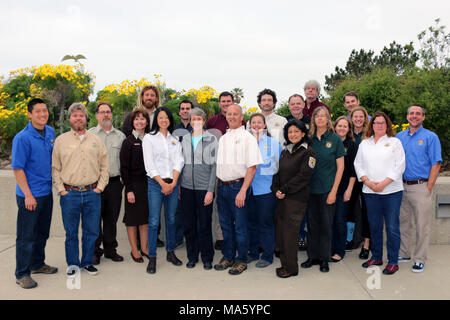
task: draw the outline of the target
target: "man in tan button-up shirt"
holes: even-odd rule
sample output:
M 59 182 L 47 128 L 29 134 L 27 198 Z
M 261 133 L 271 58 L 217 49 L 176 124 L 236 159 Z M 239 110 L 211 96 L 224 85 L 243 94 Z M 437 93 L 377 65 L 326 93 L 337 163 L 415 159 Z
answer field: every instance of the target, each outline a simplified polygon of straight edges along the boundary
M 96 127 L 90 129 L 87 133 L 92 133 L 99 137 L 105 145 L 108 153 L 109 165 L 109 183 L 104 190 L 101 196 L 101 220 L 99 234 L 100 234 L 95 244 L 93 263 L 95 265 L 100 263 L 100 259 L 103 254 L 108 258 L 116 262 L 123 261 L 123 257 L 118 254 L 116 250 L 118 243 L 116 238 L 117 232 L 117 223 L 121 209 L 123 185 L 120 179 L 120 152 L 123 141 L 126 137 L 123 133 L 112 126 L 112 121 L 113 117 L 111 104 L 103 102 L 98 102 L 95 112 L 98 123 Z M 103 249 L 100 247 L 103 242 Z
M 80 103 L 73 103 L 68 111 L 70 125 L 72 130 L 59 136 L 55 141 L 52 157 L 52 175 L 55 187 L 60 195 L 60 202 L 64 227 L 66 232 L 65 248 L 66 252 L 66 260 L 69 267 L 68 276 L 76 273 L 76 267 L 83 268 L 90 274 L 97 274 L 97 269 L 92 264 L 95 242 L 98 237 L 99 229 L 101 202 L 101 193 L 108 183 L 109 175 L 109 167 L 107 150 L 102 141 L 95 135 L 86 131 L 87 113 L 85 106 Z M 83 249 L 81 262 L 79 256 L 78 231 L 81 216 L 82 221 L 83 241 Z

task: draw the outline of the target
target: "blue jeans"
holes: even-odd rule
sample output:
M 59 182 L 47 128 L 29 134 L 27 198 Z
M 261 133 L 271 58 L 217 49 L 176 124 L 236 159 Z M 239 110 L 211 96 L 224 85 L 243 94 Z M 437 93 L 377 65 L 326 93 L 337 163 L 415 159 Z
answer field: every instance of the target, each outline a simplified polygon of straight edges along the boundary
M 338 194 L 336 198 L 336 207 L 334 220 L 333 225 L 333 232 L 331 252 L 331 256 L 338 254 L 342 259 L 345 255 L 346 242 L 347 232 L 347 214 L 349 206 L 349 201 L 345 202 L 343 200 L 343 194 Z
M 249 192 L 247 192 L 245 204 L 242 208 L 238 208 L 235 204 L 235 199 L 242 186 L 243 182 L 239 182 L 231 185 L 226 186 L 219 182 L 217 202 L 219 219 L 224 239 L 222 246 L 222 253 L 225 259 L 229 261 L 237 260 L 246 264 L 248 260 L 248 224 L 247 220 L 248 210 L 248 200 Z M 236 251 L 238 251 L 238 255 L 236 259 Z
M 399 223 L 399 215 L 403 191 L 397 192 L 385 195 L 373 194 L 364 193 L 367 207 L 367 213 L 369 222 L 371 238 L 371 245 L 372 259 L 378 261 L 383 259 L 383 220 L 385 221 L 387 233 L 387 239 L 388 263 L 392 265 L 398 265 L 398 257 L 401 241 Z
M 260 255 L 258 249 L 259 245 L 263 250 L 261 259 L 273 263 L 273 254 L 275 247 L 275 238 L 274 215 L 277 204 L 277 198 L 271 193 L 256 196 L 250 193 L 248 201 L 249 208 L 248 213 L 249 252 L 249 256 L 253 259 L 259 260 Z
M 49 233 L 52 215 L 53 203 L 53 196 L 51 192 L 48 196 L 36 197 L 37 206 L 35 211 L 30 211 L 25 208 L 25 198 L 16 195 L 16 199 L 18 207 L 17 228 L 16 251 L 16 266 L 15 275 L 18 280 L 25 276 L 29 276 L 31 271 L 38 269 L 44 265 L 45 255 L 45 248 Z
M 149 213 L 148 239 L 149 255 L 151 257 L 156 257 L 158 231 L 158 227 L 160 220 L 160 214 L 163 201 L 164 203 L 165 230 L 166 242 L 166 250 L 170 252 L 174 251 L 175 243 L 175 215 L 178 204 L 178 185 L 174 188 L 172 193 L 166 196 L 161 191 L 161 186 L 155 180 L 148 178 L 148 191 Z
M 99 235 L 99 231 L 101 208 L 101 194 L 94 192 L 93 189 L 86 191 L 70 191 L 65 195 L 60 197 L 60 202 L 62 213 L 63 222 L 66 233 L 65 248 L 67 266 L 77 266 L 81 268 L 92 265 L 92 261 L 95 247 L 95 242 Z M 79 246 L 78 233 L 81 217 L 82 235 L 82 257 L 80 263 L 79 254 Z

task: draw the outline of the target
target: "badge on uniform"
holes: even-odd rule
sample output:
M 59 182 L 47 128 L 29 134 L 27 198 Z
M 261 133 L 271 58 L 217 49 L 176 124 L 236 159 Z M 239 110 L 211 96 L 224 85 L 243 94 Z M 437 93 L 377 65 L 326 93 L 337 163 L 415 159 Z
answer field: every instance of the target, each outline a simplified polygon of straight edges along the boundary
M 306 127 L 309 131 L 310 128 L 309 124 L 305 124 Z
M 97 146 L 94 142 L 93 144 L 93 148 L 96 149 L 97 147 Z
M 424 142 L 421 138 L 418 142 L 418 145 L 423 145 L 423 141 Z
M 315 158 L 311 157 L 310 156 L 308 164 L 310 168 L 315 168 L 316 160 Z
M 331 148 L 332 147 L 332 143 L 331 142 L 327 142 L 326 145 L 327 148 Z
M 277 122 L 273 125 L 277 126 L 280 126 L 280 123 Z
M 173 144 L 171 145 L 176 145 L 176 142 L 174 141 L 170 142 Z
M 389 147 L 390 145 L 390 143 L 386 143 L 385 146 L 385 147 Z
M 269 150 L 269 146 L 267 144 L 264 148 L 265 150 Z

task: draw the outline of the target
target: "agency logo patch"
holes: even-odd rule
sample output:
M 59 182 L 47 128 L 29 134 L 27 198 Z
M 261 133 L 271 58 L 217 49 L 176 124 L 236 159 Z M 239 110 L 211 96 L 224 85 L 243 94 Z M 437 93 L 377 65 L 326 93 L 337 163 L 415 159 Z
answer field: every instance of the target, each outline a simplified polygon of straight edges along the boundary
M 315 168 L 316 160 L 315 158 L 311 157 L 309 157 L 309 159 L 308 164 L 310 168 Z

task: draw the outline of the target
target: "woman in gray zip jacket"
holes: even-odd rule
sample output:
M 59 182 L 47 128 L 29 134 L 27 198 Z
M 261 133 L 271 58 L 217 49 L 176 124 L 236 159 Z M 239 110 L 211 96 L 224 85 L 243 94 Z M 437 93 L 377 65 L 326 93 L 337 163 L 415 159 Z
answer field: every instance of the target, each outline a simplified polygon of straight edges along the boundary
M 216 182 L 216 160 L 218 144 L 217 138 L 212 134 L 203 129 L 206 121 L 206 114 L 201 108 L 195 108 L 190 111 L 189 117 L 193 132 L 183 136 L 182 143 L 183 155 L 185 163 L 181 176 L 181 186 L 180 193 L 184 224 L 188 262 L 186 266 L 192 269 L 198 261 L 200 252 L 205 271 L 206 270 L 211 270 L 214 253 L 212 234 L 212 217 L 214 193 Z

